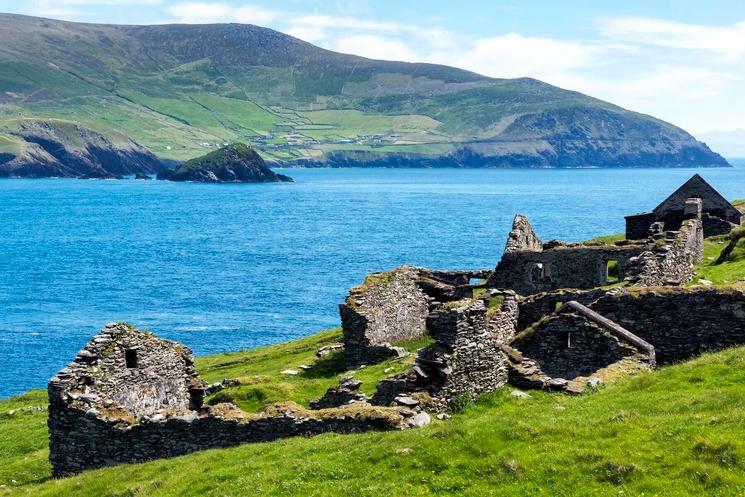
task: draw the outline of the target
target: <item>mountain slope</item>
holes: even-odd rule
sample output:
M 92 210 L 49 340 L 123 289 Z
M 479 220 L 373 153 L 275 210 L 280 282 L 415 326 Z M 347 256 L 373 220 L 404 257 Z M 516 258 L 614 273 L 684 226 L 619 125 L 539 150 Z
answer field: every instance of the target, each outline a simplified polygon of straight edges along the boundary
M 447 66 L 380 61 L 332 52 L 266 28 L 238 24 L 131 26 L 82 24 L 12 15 L 0 15 L 0 131 L 13 132 L 11 117 L 67 119 L 103 132 L 118 129 L 164 158 L 185 159 L 201 155 L 205 148 L 232 141 L 250 141 L 265 157 L 313 165 L 389 165 L 547 167 L 719 166 L 727 163 L 686 132 L 669 124 L 575 92 L 566 91 L 532 79 L 494 79 Z

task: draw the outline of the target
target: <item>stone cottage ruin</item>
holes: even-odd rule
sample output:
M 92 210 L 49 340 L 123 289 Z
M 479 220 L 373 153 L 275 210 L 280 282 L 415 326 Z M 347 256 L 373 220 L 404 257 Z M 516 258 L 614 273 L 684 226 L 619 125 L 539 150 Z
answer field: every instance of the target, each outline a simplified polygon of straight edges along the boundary
M 516 215 L 502 258 L 493 271 L 439 272 L 418 268 L 400 268 L 352 290 L 341 311 L 349 368 L 381 360 L 374 347 L 393 351 L 401 338 L 429 335 L 435 342 L 419 351 L 412 371 L 382 381 L 373 400 L 384 405 L 401 394 L 425 396 L 431 400 L 430 409 L 443 410 L 455 397 L 497 390 L 508 382 L 521 387 L 581 392 L 590 380 L 596 383 L 606 376 L 653 367 L 729 345 L 745 343 L 745 300 L 740 290 L 684 287 L 694 276 L 696 264 L 702 262 L 704 233 L 739 224 L 739 213 L 697 174 L 651 213 L 633 220 L 634 236 L 612 244 L 590 243 L 541 242 L 525 216 Z M 415 315 L 417 319 L 403 332 L 395 316 Z M 410 291 L 387 283 L 398 280 L 407 274 Z M 384 305 L 380 305 L 379 295 L 387 295 Z
M 201 449 L 332 431 L 342 433 L 422 426 L 429 418 L 425 412 L 444 413 L 459 399 L 494 391 L 508 384 L 518 387 L 577 393 L 613 377 L 689 358 L 703 352 L 745 343 L 745 292 L 735 288 L 686 287 L 702 257 L 704 233 L 719 232 L 739 221 L 726 201 L 697 175 L 651 213 L 627 217 L 627 239 L 612 244 L 541 242 L 525 216 L 516 215 L 502 258 L 493 270 L 443 271 L 407 267 L 368 276 L 340 306 L 346 364 L 350 370 L 406 355 L 401 343 L 427 336 L 406 372 L 382 379 L 371 398 L 361 394 L 359 381 L 347 378 L 307 408 L 290 403 L 273 406 L 260 414 L 246 414 L 232 404 L 204 405 L 205 386 L 194 369 L 190 349 L 121 324 L 108 326 L 81 351 L 72 364 L 58 373 L 49 383 L 50 458 L 55 476 L 64 475 L 95 467 L 179 455 Z
M 742 220 L 740 212 L 699 175 L 696 174 L 669 196 L 652 211 L 644 213 L 626 216 L 626 239 L 632 241 L 647 238 L 649 226 L 654 223 L 661 223 L 664 230 L 678 230 L 685 217 L 685 202 L 691 198 L 702 199 L 702 222 L 705 236 L 709 237 L 728 233 L 733 227 L 739 226 Z
M 181 344 L 161 339 L 125 324 L 113 324 L 107 326 L 80 351 L 74 361 L 51 379 L 48 386 L 49 404 L 50 460 L 54 476 L 62 476 L 97 467 L 180 455 L 203 449 L 234 446 L 242 443 L 268 441 L 291 436 L 307 436 L 331 431 L 340 433 L 407 428 L 422 421 L 416 419 L 417 412 L 402 407 L 384 408 L 357 407 L 310 410 L 289 402 L 272 406 L 260 414 L 247 414 L 232 404 L 203 405 L 205 385 L 194 369 L 191 350 Z

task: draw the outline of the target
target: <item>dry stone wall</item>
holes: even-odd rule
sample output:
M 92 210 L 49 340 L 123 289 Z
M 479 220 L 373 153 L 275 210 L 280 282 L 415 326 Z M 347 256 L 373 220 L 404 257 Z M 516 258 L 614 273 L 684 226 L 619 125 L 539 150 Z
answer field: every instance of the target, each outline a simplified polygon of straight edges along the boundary
M 652 249 L 640 254 L 632 263 L 628 279 L 633 285 L 640 286 L 682 285 L 691 280 L 695 273 L 695 264 L 702 261 L 704 236 L 701 218 L 701 199 L 690 199 L 686 205 L 686 219 L 681 225 L 679 231 L 671 231 L 660 235 Z
M 370 406 L 363 402 L 335 409 L 307 410 L 293 403 L 278 404 L 260 414 L 246 414 L 232 404 L 201 405 L 205 386 L 194 369 L 191 351 L 182 345 L 164 340 L 122 324 L 108 326 L 81 350 L 74 362 L 54 376 L 48 385 L 49 405 L 50 460 L 54 476 L 63 476 L 92 468 L 179 455 L 208 448 L 227 447 L 249 442 L 267 441 L 292 436 L 305 436 L 328 432 L 350 433 L 360 431 L 400 429 L 421 425 L 422 417 L 415 411 L 402 407 L 383 408 Z M 359 385 L 345 384 L 348 389 Z
M 740 290 L 732 288 L 717 288 L 696 287 L 692 288 L 664 288 L 632 289 L 607 294 L 590 305 L 593 310 L 614 321 L 653 345 L 656 351 L 657 363 L 662 364 L 684 360 L 704 352 L 716 350 L 731 346 L 745 344 L 745 294 Z
M 639 354 L 639 348 L 623 340 L 605 328 L 573 311 L 552 314 L 534 329 L 512 342 L 511 346 L 518 350 L 525 356 L 537 362 L 544 373 L 552 377 L 570 380 L 582 376 L 587 376 L 621 359 Z
M 378 386 L 371 402 L 382 405 L 388 405 L 398 396 L 414 392 L 425 393 L 429 400 L 430 408 L 439 411 L 446 410 L 453 398 L 462 395 L 473 396 L 498 389 L 506 383 L 508 375 L 508 361 L 500 346 L 513 337 L 517 323 L 518 303 L 514 292 L 493 290 L 491 294 L 481 299 L 466 299 L 443 304 L 431 313 L 427 321 L 428 332 L 437 342 L 419 351 L 413 371 L 383 380 Z
M 231 404 L 223 404 L 162 419 L 158 417 L 144 419 L 136 424 L 127 424 L 115 419 L 107 418 L 79 408 L 56 409 L 54 420 L 50 427 L 53 438 L 50 456 L 55 476 L 69 475 L 88 469 L 124 463 L 132 463 L 167 457 L 172 457 L 210 448 L 230 447 L 245 443 L 270 441 L 293 436 L 309 436 L 328 432 L 345 433 L 408 428 L 410 419 L 416 415 L 413 411 L 397 408 L 374 408 L 364 405 L 317 411 L 308 411 L 299 406 L 287 403 L 273 407 L 274 412 L 263 416 L 253 416 L 243 413 Z
M 737 345 L 745 344 L 745 293 L 737 288 L 707 287 L 627 287 L 608 290 L 564 291 L 536 295 L 521 300 L 518 329 L 523 330 L 536 323 L 560 302 L 575 300 L 616 323 L 654 346 L 657 364 L 664 364 L 685 360 L 702 353 Z
M 522 295 L 529 295 L 564 288 L 588 289 L 609 284 L 611 280 L 608 272 L 609 262 L 614 261 L 617 266 L 618 275 L 615 279 L 623 280 L 626 276 L 632 259 L 646 251 L 646 245 L 606 246 L 561 246 L 552 249 L 539 251 L 505 252 L 488 284 L 493 287 L 511 289 Z
M 388 273 L 382 273 L 369 276 L 362 285 L 351 290 L 344 304 L 339 305 L 344 337 L 346 362 L 349 368 L 355 368 L 363 364 L 375 363 L 396 356 L 397 352 L 390 344 L 395 341 L 415 338 L 424 335 L 429 308 L 429 298 L 417 285 L 419 274 L 416 268 L 403 267 Z
M 701 220 L 701 199 L 689 199 L 685 208 L 685 220 L 678 231 L 662 232 L 660 223 L 647 228 L 652 237 L 643 241 L 622 243 L 610 246 L 598 244 L 568 245 L 558 241 L 549 242 L 543 245 L 541 250 L 505 251 L 488 283 L 491 287 L 512 289 L 525 296 L 564 288 L 575 289 L 589 289 L 624 281 L 641 286 L 670 285 L 681 285 L 691 280 L 694 274 L 694 265 L 703 258 L 703 230 Z

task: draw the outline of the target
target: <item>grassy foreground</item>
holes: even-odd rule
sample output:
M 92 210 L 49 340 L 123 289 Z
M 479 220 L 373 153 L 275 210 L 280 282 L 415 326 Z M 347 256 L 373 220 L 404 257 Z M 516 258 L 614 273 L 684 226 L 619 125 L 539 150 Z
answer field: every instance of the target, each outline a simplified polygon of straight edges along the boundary
M 141 496 L 241 496 L 246 495 L 307 496 L 542 495 L 740 495 L 745 482 L 745 347 L 704 356 L 692 361 L 619 381 L 598 391 L 578 397 L 531 391 L 532 398 L 520 399 L 510 396 L 511 387 L 483 398 L 449 420 L 413 431 L 348 435 L 326 435 L 201 452 L 173 459 L 102 469 L 59 480 L 51 480 L 47 452 L 45 393 L 37 390 L 0 403 L 0 495 L 104 497 Z M 337 372 L 331 367 L 323 378 L 284 375 L 279 371 L 312 361 L 314 348 L 339 338 L 336 330 L 282 345 L 203 358 L 197 366 L 210 381 L 225 377 L 258 378 L 257 383 L 228 390 L 244 408 L 254 408 L 260 403 L 250 388 L 282 389 L 297 399 L 310 398 L 336 380 Z M 378 375 L 364 368 L 359 375 Z
M 326 435 L 200 452 L 177 458 L 89 471 L 75 477 L 53 480 L 47 459 L 46 392 L 37 390 L 0 402 L 0 495 L 103 497 L 165 496 L 420 496 L 452 494 L 470 496 L 509 495 L 583 496 L 628 495 L 662 496 L 693 495 L 745 495 L 745 346 L 705 355 L 692 361 L 627 378 L 578 397 L 534 391 L 527 400 L 511 397 L 512 387 L 482 398 L 447 420 L 419 430 L 353 435 Z M 289 399 L 306 405 L 344 375 L 343 357 L 339 351 L 317 360 L 315 350 L 341 340 L 340 330 L 330 330 L 296 341 L 257 349 L 198 358 L 196 367 L 208 382 L 237 377 L 241 384 L 218 393 L 207 401 L 234 401 L 245 410 L 256 411 L 269 402 Z M 699 276 L 718 284 L 733 283 L 745 276 L 745 239 L 737 247 L 727 263 L 714 264 L 726 240 L 707 239 L 705 261 L 698 269 Z M 370 394 L 381 377 L 403 370 L 411 363 L 412 357 L 390 361 L 353 372 Z M 413 351 L 427 343 L 423 340 L 400 344 Z

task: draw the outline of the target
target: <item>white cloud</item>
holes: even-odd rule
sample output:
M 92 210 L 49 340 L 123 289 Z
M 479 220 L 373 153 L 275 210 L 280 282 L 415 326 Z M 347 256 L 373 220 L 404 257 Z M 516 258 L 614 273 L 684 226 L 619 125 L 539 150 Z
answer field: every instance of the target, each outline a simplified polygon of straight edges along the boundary
M 616 19 L 608 19 L 601 21 L 603 32 L 608 37 L 627 40 L 631 42 L 649 44 L 669 48 L 689 50 L 701 50 L 715 53 L 726 59 L 731 60 L 737 59 L 745 55 L 745 21 L 727 26 L 712 26 L 680 23 L 657 19 L 647 18 L 620 18 Z
M 54 3 L 58 4 L 88 6 L 119 6 L 142 5 L 158 5 L 162 3 L 162 0 L 56 0 Z
M 527 76 L 556 81 L 564 78 L 568 72 L 597 62 L 597 55 L 601 50 L 597 47 L 580 43 L 557 40 L 548 38 L 526 37 L 516 33 L 510 33 L 505 35 L 477 40 L 460 54 L 456 62 L 458 66 L 483 74 L 495 77 L 512 78 Z
M 354 17 L 339 17 L 323 15 L 311 15 L 292 18 L 290 21 L 291 26 L 297 26 L 327 29 L 362 30 L 371 31 L 383 31 L 387 32 L 400 31 L 406 29 L 406 25 L 395 23 L 361 19 Z
M 195 24 L 230 22 L 262 25 L 268 25 L 279 16 L 281 12 L 250 5 L 244 5 L 235 7 L 225 3 L 187 2 L 170 6 L 166 10 L 172 17 L 172 22 Z
M 379 36 L 364 34 L 341 37 L 335 40 L 329 48 L 336 51 L 348 53 L 376 59 L 402 61 L 413 61 L 419 59 L 419 55 L 406 44 L 400 41 Z

